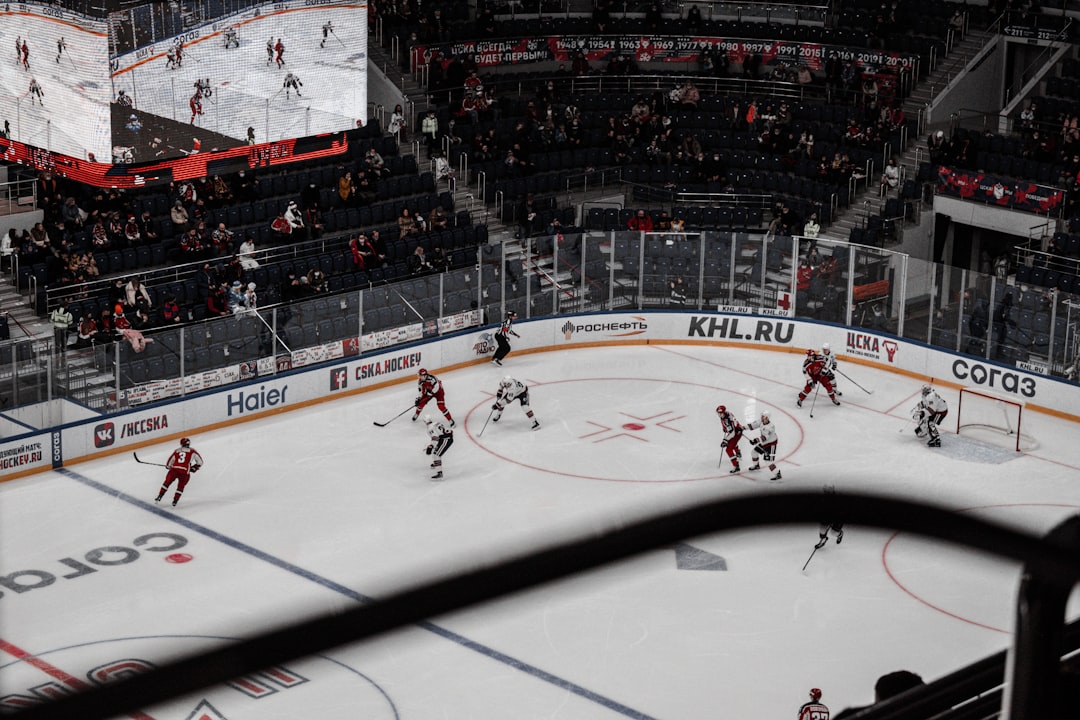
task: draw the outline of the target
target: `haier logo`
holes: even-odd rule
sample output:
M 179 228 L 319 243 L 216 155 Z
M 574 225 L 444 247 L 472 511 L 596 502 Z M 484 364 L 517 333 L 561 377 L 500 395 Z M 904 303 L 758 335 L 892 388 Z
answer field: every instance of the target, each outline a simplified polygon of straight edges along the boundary
M 116 438 L 115 427 L 112 422 L 105 422 L 95 427 L 94 434 L 94 445 L 98 448 L 108 447 L 114 443 Z
M 227 397 L 227 416 L 269 409 L 287 403 L 286 396 L 288 388 L 287 384 L 279 390 L 275 389 L 268 390 L 262 385 L 257 392 L 242 392 L 235 394 L 229 393 Z
M 344 367 L 330 369 L 330 391 L 344 390 L 347 386 L 348 380 L 348 370 Z

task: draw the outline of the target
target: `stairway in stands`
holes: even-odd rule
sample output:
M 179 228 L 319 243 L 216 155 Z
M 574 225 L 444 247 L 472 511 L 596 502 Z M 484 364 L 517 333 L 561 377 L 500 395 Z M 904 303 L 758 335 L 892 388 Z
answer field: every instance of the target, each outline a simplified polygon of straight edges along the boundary
M 908 120 L 917 118 L 928 106 L 936 94 L 949 83 L 984 46 L 991 36 L 988 32 L 971 29 L 963 40 L 956 43 L 949 56 L 938 65 L 928 76 L 914 86 L 909 97 L 904 100 L 903 109 Z M 883 197 L 879 192 L 881 169 L 877 167 L 873 174 L 866 179 L 866 185 L 862 191 L 854 195 L 849 206 L 841 209 L 832 223 L 822 231 L 820 237 L 848 241 L 853 228 L 866 226 L 868 217 L 881 215 L 888 197 L 896 197 L 895 193 Z M 902 180 L 915 180 L 918 175 L 918 163 L 927 161 L 925 137 L 931 130 L 946 129 L 946 121 L 930 127 L 924 127 L 922 133 L 909 137 L 907 147 L 901 152 L 893 153 L 902 171 Z

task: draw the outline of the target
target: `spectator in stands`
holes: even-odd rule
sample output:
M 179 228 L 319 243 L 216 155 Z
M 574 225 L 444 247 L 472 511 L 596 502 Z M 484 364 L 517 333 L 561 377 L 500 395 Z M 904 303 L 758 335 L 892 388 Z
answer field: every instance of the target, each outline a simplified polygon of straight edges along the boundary
M 436 204 L 430 212 L 428 225 L 432 231 L 439 231 L 447 229 L 449 220 L 441 205 Z
M 388 259 L 389 251 L 383 238 L 382 238 L 379 230 L 373 230 L 368 237 L 369 242 L 375 251 L 375 257 L 378 263 L 377 268 L 388 263 Z
M 230 313 L 235 315 L 243 312 L 243 301 L 244 291 L 242 282 L 239 280 L 234 280 L 229 287 L 227 295 L 227 306 Z
M 820 225 L 817 220 L 817 216 L 814 212 L 805 223 L 803 229 L 803 236 L 808 238 L 815 239 L 819 236 L 820 230 Z
M 338 180 L 338 194 L 342 204 L 348 206 L 355 204 L 356 198 L 356 188 L 351 171 L 345 171 Z
M 1022 110 L 1020 114 L 1020 121 L 1021 129 L 1025 131 L 1030 131 L 1034 129 L 1038 121 L 1037 106 L 1035 102 L 1029 102 Z
M 68 343 L 68 335 L 72 325 L 73 325 L 74 319 L 67 307 L 68 303 L 67 299 L 60 299 L 58 306 L 50 313 L 50 318 L 54 331 L 54 351 L 63 359 L 66 355 L 66 351 Z
M 207 298 L 207 311 L 209 317 L 221 317 L 231 314 L 228 305 L 228 295 L 225 284 L 218 284 L 211 289 Z
M 448 267 L 448 259 L 446 254 L 441 245 L 437 245 L 432 248 L 431 256 L 429 261 L 434 272 L 441 273 L 445 271 Z
M 16 253 L 19 246 L 19 240 L 17 231 L 12 227 L 0 240 L 0 271 L 7 272 L 11 269 L 12 258 Z
M 435 164 L 435 177 L 437 182 L 449 182 L 454 176 L 454 171 L 448 159 L 440 152 L 436 151 L 434 154 Z
M 170 218 L 176 230 L 180 231 L 188 229 L 189 219 L 189 215 L 181 200 L 176 200 L 170 212 Z
M 889 158 L 888 162 L 884 169 L 880 183 L 879 194 L 884 195 L 891 191 L 898 189 L 900 182 L 900 170 L 894 158 Z
M 74 197 L 69 196 L 66 200 L 62 209 L 61 214 L 64 221 L 72 228 L 81 228 L 86 218 L 86 213 L 78 206 Z
M 124 289 L 125 294 L 123 303 L 126 309 L 134 310 L 139 309 L 149 310 L 152 306 L 152 301 L 149 292 L 139 277 L 133 276 L 126 284 Z
M 211 233 L 210 242 L 213 248 L 214 255 L 218 257 L 222 257 L 233 254 L 234 249 L 234 243 L 233 234 L 226 226 L 224 222 L 220 222 L 215 230 Z
M 254 238 L 248 235 L 238 248 L 237 256 L 241 265 L 244 270 L 255 270 L 261 266 L 255 257 L 255 245 Z
M 411 275 L 420 275 L 427 274 L 433 271 L 433 268 L 426 256 L 423 246 L 418 245 L 415 249 L 413 254 L 408 258 L 408 268 Z
M 283 213 L 279 213 L 271 223 L 271 229 L 276 242 L 282 242 L 290 238 L 292 231 L 292 225 L 285 218 Z
M 252 315 L 257 312 L 258 299 L 256 291 L 256 283 L 250 281 L 244 289 L 241 301 L 241 308 L 240 312 L 244 314 Z
M 583 51 L 577 51 L 571 65 L 571 71 L 574 76 L 580 77 L 589 74 L 591 70 L 591 67 L 587 58 Z
M 356 268 L 360 270 L 367 270 L 379 266 L 373 263 L 374 249 L 371 245 L 369 240 L 363 232 L 350 238 L 349 245 L 353 262 Z
M 651 216 L 642 209 L 639 209 L 627 222 L 628 229 L 632 231 L 645 232 L 653 232 L 653 224 Z
M 197 230 L 194 227 L 181 237 L 179 246 L 180 256 L 180 262 L 185 263 L 192 262 L 202 258 L 205 250 L 200 240 Z
M 685 231 L 685 220 L 679 215 L 677 213 L 671 221 L 670 230 L 674 235 L 674 240 L 686 240 Z
M 949 27 L 954 33 L 957 40 L 962 40 L 964 35 L 964 30 L 965 20 L 962 12 L 960 9 L 956 9 L 949 21 Z
M 315 294 L 324 293 L 327 289 L 325 272 L 318 268 L 311 268 L 306 276 L 306 284 L 310 293 Z
M 366 152 L 364 158 L 365 169 L 377 179 L 391 176 L 391 171 L 386 167 L 382 155 L 372 146 Z
M 685 304 L 687 299 L 686 292 L 686 286 L 682 276 L 671 276 L 668 281 L 669 293 L 671 301 L 676 304 Z
M 686 21 L 686 25 L 689 30 L 696 33 L 701 30 L 702 22 L 702 18 L 700 8 L 696 5 L 691 5 L 687 12 Z
M 594 31 L 601 34 L 607 33 L 610 25 L 610 17 L 609 0 L 596 0 L 592 15 L 593 27 Z
M 377 191 L 378 177 L 374 174 L 365 168 L 361 168 L 357 174 L 354 187 L 355 193 L 354 198 L 357 204 L 362 205 L 369 205 L 377 198 Z
M 406 141 L 407 124 L 402 106 L 398 103 L 392 112 L 388 122 L 387 129 L 389 135 L 393 136 L 399 144 Z
M 428 158 L 431 158 L 433 151 L 437 144 L 439 129 L 439 123 L 434 110 L 429 110 L 421 122 L 421 134 L 423 135 L 427 151 Z
M 139 233 L 145 244 L 155 244 L 160 240 L 160 236 L 154 226 L 153 219 L 149 211 L 143 211 L 139 219 Z
M 98 332 L 98 325 L 96 320 L 91 314 L 85 314 L 79 319 L 78 334 L 75 345 L 76 348 L 84 348 L 93 346 L 97 340 Z
M 415 218 L 412 214 L 408 207 L 404 207 L 401 212 L 397 221 L 399 230 L 399 239 L 403 240 L 418 235 L 419 229 L 416 224 Z
M 295 201 L 290 201 L 284 214 L 284 218 L 289 224 L 291 228 L 290 234 L 295 238 L 301 241 L 307 239 L 307 230 L 303 215 Z
M 882 702 L 914 688 L 924 686 L 924 682 L 919 675 L 905 670 L 900 670 L 880 676 L 875 685 L 875 697 L 874 704 Z M 841 720 L 865 709 L 870 706 L 848 708 L 833 716 L 837 720 Z
M 797 272 L 796 288 L 798 292 L 808 292 L 814 275 L 812 267 L 808 258 L 804 258 L 800 263 Z
M 681 109 L 686 110 L 696 110 L 700 102 L 700 92 L 690 80 L 686 80 L 680 89 L 678 95 L 678 101 Z
M 161 320 L 164 325 L 170 325 L 179 324 L 184 321 L 183 313 L 175 295 L 171 293 L 164 298 L 161 308 Z

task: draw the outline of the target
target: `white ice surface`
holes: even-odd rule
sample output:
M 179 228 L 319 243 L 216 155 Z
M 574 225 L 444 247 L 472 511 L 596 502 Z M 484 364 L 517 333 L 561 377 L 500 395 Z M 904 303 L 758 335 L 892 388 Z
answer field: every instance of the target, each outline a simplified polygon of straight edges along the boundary
M 140 559 L 17 594 L 4 587 L 0 615 L 0 691 L 24 693 L 51 680 L 43 669 L 13 659 L 14 648 L 40 655 L 47 666 L 85 681 L 89 670 L 117 659 L 163 660 L 310 615 L 344 608 L 418 581 L 480 566 L 576 534 L 595 533 L 672 506 L 741 494 L 820 488 L 893 494 L 1043 532 L 1080 509 L 1080 453 L 1074 424 L 1027 412 L 1025 430 L 1041 442 L 1029 455 L 1002 454 L 945 429 L 942 452 L 927 448 L 905 428 L 920 382 L 855 365 L 840 365 L 872 395 L 841 379 L 844 405 L 795 408 L 801 356 L 746 350 L 654 345 L 510 356 L 504 369 L 485 364 L 441 375 L 458 428 L 441 483 L 431 481 L 423 427 L 405 416 L 383 429 L 372 426 L 411 405 L 415 387 L 410 383 L 192 437 L 206 461 L 176 510 L 151 503 L 163 474 L 124 455 L 0 485 L 0 571 L 41 570 L 58 577 L 75 571 L 59 562 L 105 546 L 133 547 L 134 538 L 157 532 L 180 534 L 192 562 L 164 562 L 165 553 L 141 552 Z M 598 571 L 287 667 L 308 681 L 256 701 L 227 687 L 146 711 L 157 720 L 187 720 L 202 699 L 227 718 L 369 718 L 536 719 L 791 717 L 811 686 L 821 687 L 833 710 L 871 702 L 874 682 L 882 673 L 905 668 L 931 680 L 1010 645 L 1018 572 L 1017 565 L 913 536 L 848 525 L 842 545 L 830 543 L 800 572 L 817 538 L 816 517 L 804 525 L 730 532 L 686 541 L 726 560 L 727 571 L 678 570 L 673 549 L 661 549 Z M 768 408 L 779 430 L 782 484 L 769 483 L 767 470 L 730 476 L 720 460 L 715 406 L 721 402 L 747 419 Z M 528 383 L 541 430 L 533 433 L 517 404 L 478 438 L 499 379 L 508 372 Z M 171 443 L 139 449 L 139 458 L 164 461 Z M 955 407 L 956 392 L 944 388 L 942 395 Z

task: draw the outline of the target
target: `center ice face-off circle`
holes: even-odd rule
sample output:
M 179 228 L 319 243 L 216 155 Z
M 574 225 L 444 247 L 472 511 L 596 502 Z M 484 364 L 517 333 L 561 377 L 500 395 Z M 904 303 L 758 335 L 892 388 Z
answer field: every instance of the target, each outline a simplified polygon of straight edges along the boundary
M 481 438 L 477 435 L 491 403 L 487 397 L 470 409 L 467 431 L 473 442 L 502 461 L 566 477 L 619 482 L 686 482 L 729 477 L 727 466 L 719 467 L 723 434 L 713 409 L 721 400 L 746 423 L 767 411 L 778 426 L 780 441 L 780 460 L 789 455 L 802 443 L 803 433 L 798 421 L 785 410 L 729 388 L 676 380 L 630 377 L 573 379 L 540 384 L 529 382 L 533 408 L 544 421 L 543 435 L 525 437 L 521 434 L 530 428 L 525 415 L 514 405 L 506 407 L 497 428 L 488 427 Z M 749 459 L 751 431 L 744 438 L 743 454 Z

